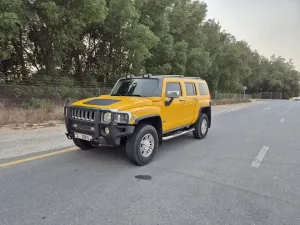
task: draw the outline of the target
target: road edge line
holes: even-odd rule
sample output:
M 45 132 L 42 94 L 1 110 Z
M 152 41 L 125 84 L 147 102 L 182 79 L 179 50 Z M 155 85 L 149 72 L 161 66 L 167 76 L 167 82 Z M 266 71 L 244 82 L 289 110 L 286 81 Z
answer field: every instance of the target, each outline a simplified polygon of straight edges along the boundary
M 31 161 L 48 157 L 55 155 L 56 155 L 72 151 L 77 150 L 79 149 L 76 147 L 72 147 L 70 148 L 69 148 L 53 152 L 44 154 L 31 157 L 18 160 L 5 163 L 1 164 L 0 163 L 0 168 L 2 168 L 19 164 Z

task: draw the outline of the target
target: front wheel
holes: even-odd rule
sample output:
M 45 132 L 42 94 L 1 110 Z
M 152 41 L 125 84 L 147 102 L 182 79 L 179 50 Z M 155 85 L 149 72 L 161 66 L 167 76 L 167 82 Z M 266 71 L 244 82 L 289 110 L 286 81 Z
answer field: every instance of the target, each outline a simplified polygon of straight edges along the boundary
M 193 132 L 194 137 L 197 139 L 204 139 L 206 136 L 208 132 L 208 127 L 209 123 L 208 116 L 205 114 L 203 114 L 201 113 L 198 120 L 197 121 L 195 125 L 195 130 Z
M 75 138 L 74 137 L 73 141 L 76 146 L 83 150 L 87 150 L 93 148 L 93 146 L 90 142 L 83 140 Z
M 132 161 L 135 165 L 143 166 L 151 162 L 151 161 L 155 155 L 158 149 L 158 145 L 159 141 L 157 132 L 155 128 L 153 126 L 145 124 L 141 124 L 143 125 L 138 125 L 135 130 L 134 134 L 129 137 L 126 143 L 126 152 L 127 156 L 131 162 Z

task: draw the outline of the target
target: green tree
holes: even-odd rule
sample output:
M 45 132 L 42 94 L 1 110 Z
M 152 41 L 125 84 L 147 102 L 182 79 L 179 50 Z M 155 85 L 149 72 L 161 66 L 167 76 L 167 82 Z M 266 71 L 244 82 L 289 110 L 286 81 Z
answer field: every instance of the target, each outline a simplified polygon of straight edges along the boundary
M 278 92 L 285 98 L 299 95 L 299 71 L 296 70 L 292 61 L 279 56 L 266 57 L 251 49 L 246 40 L 238 40 L 231 34 L 223 30 L 221 24 L 212 19 L 206 20 L 207 5 L 201 1 L 189 0 L 59 0 L 37 0 L 33 1 L 15 0 L 0 0 L 0 82 L 2 76 L 9 81 L 34 83 L 39 82 L 43 84 L 55 81 L 65 85 L 64 93 L 71 93 L 67 86 L 74 85 L 99 85 L 99 83 L 110 84 L 116 81 L 119 77 L 129 73 L 138 75 L 147 72 L 158 74 L 179 74 L 200 77 L 207 81 L 211 91 L 241 93 L 244 85 L 248 87 L 247 93 Z

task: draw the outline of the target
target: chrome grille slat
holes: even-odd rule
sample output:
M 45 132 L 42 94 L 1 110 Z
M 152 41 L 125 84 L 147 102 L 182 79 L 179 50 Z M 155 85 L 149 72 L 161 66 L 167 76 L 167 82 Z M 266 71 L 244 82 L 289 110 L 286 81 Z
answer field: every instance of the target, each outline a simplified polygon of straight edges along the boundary
M 92 122 L 95 121 L 95 111 L 91 110 L 81 109 L 72 108 L 71 111 L 71 116 L 72 118 L 81 120 L 90 121 Z

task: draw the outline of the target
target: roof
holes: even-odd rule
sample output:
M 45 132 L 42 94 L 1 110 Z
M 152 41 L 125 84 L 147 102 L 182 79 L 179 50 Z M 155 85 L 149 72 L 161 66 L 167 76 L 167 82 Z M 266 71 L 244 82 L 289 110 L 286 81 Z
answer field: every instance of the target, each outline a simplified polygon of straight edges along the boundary
M 146 74 L 142 76 L 127 75 L 130 76 L 132 77 L 130 78 L 155 78 L 159 79 L 172 78 L 189 79 L 191 79 L 204 80 L 199 77 L 186 77 L 182 75 L 158 75 Z M 124 77 L 125 79 L 128 77 Z

